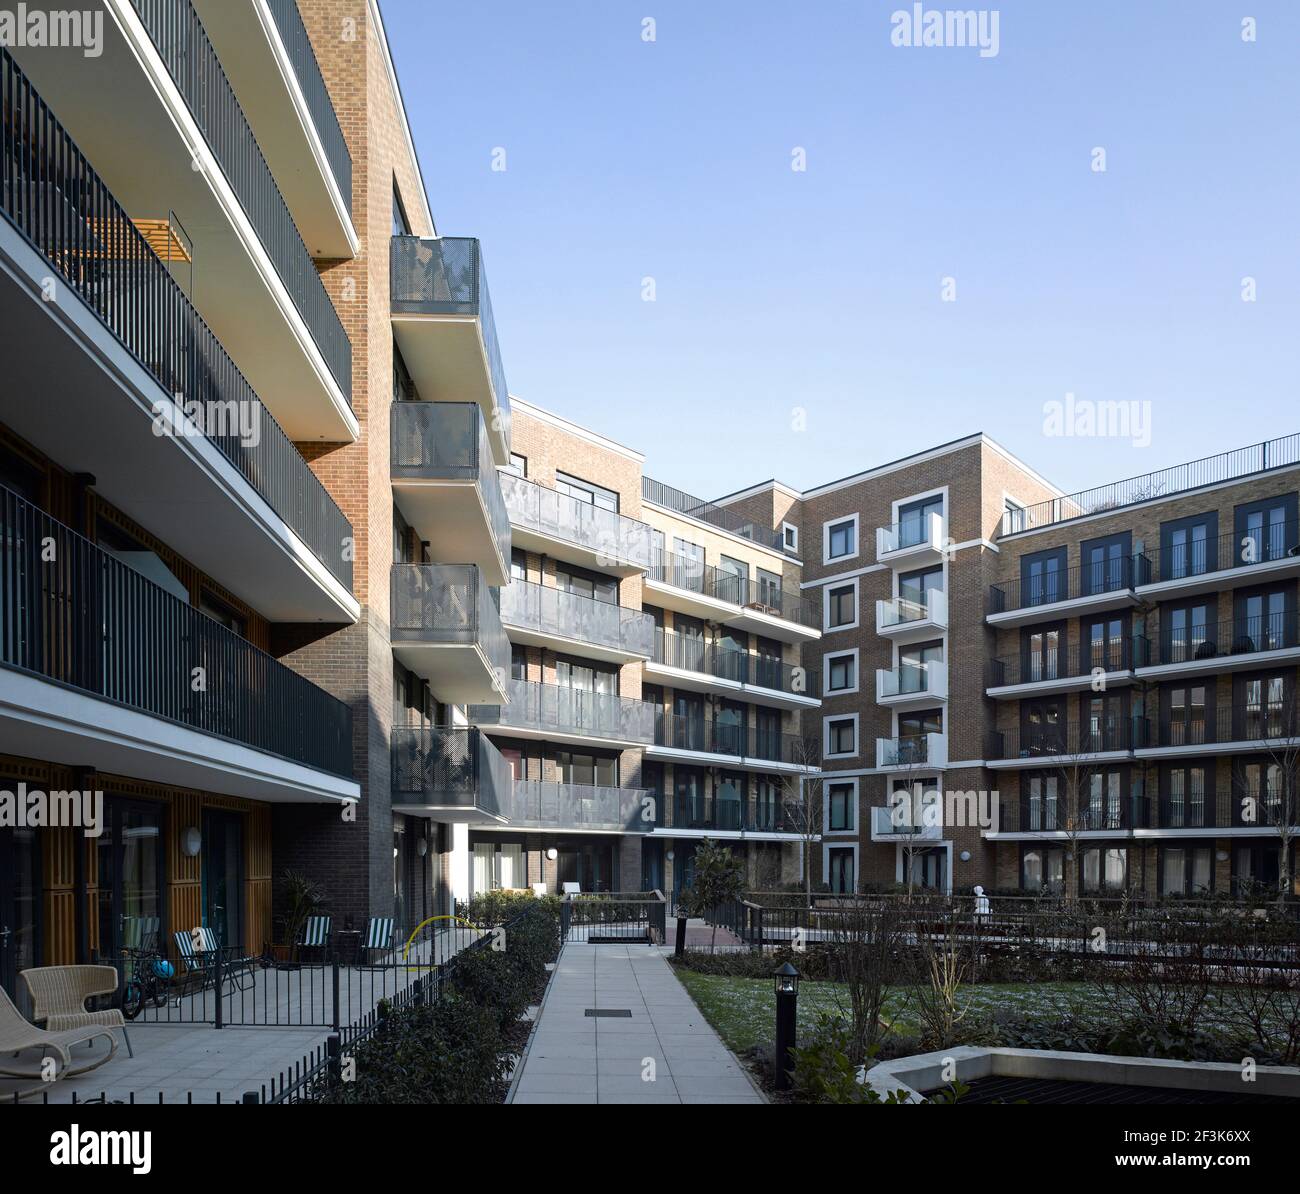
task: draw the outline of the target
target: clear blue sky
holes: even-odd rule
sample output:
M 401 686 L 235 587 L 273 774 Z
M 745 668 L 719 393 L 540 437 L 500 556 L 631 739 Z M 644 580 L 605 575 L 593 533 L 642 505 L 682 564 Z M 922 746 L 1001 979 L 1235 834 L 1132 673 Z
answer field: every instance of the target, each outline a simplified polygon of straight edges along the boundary
M 708 498 L 774 475 L 803 488 L 981 429 L 1070 490 L 1300 429 L 1300 1 L 1280 0 L 1007 0 L 999 5 L 999 52 L 891 46 L 891 16 L 900 0 L 482 0 L 476 3 L 381 0 L 439 232 L 481 237 L 511 391 L 646 452 L 648 474 Z M 1046 436 L 1043 406 L 1070 393 L 1083 402 L 1150 402 L 1150 440 Z M 1242 16 L 1258 18 L 1258 41 L 1242 42 Z M 1240 300 L 1244 276 L 1257 278 L 1257 302 Z M 642 41 L 641 19 L 655 17 L 657 41 Z M 655 278 L 656 302 L 642 302 L 641 279 Z M 941 301 L 943 278 L 956 279 L 956 302 Z M 807 171 L 791 170 L 793 148 L 806 149 Z M 1106 149 L 1106 173 L 1091 169 L 1096 146 Z M 506 149 L 506 171 L 491 169 L 494 148 Z M 806 410 L 806 429 L 791 428 L 794 409 Z

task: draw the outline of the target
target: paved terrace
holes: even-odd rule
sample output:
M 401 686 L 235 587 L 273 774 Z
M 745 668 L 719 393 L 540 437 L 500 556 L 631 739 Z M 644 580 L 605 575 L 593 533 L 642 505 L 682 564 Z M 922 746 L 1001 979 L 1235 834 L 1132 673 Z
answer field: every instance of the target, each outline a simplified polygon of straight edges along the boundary
M 227 1028 L 215 1029 L 215 994 L 211 989 L 201 990 L 159 1008 L 148 1007 L 127 1027 L 134 1058 L 120 1040 L 116 1057 L 92 1071 L 48 1084 L 48 1102 L 67 1103 L 106 1096 L 109 1101 L 149 1101 L 210 1103 L 239 1101 L 246 1091 L 258 1090 L 324 1043 L 333 1030 L 332 967 L 317 965 L 289 971 L 258 969 L 247 977 L 245 989 L 226 987 L 222 1008 Z M 429 971 L 431 944 L 423 941 L 405 963 L 390 956 L 378 967 L 340 966 L 339 1017 L 341 1025 L 353 1023 L 374 1009 L 381 998 L 394 996 Z M 440 932 L 436 938 L 437 961 L 446 961 L 477 935 L 471 931 Z M 0 1077 L 0 1104 L 13 1099 L 13 1093 L 32 1089 L 36 1081 Z M 78 1046 L 71 1051 L 74 1067 L 109 1052 L 102 1039 L 90 1047 Z M 18 1062 L 38 1073 L 39 1053 L 24 1053 Z M 22 1101 L 40 1101 L 39 1092 Z
M 563 949 L 509 1101 L 518 1104 L 586 1103 L 735 1103 L 760 1104 L 766 1101 L 681 986 L 660 950 L 644 945 L 568 943 Z M 591 1017 L 589 1010 L 621 1014 Z

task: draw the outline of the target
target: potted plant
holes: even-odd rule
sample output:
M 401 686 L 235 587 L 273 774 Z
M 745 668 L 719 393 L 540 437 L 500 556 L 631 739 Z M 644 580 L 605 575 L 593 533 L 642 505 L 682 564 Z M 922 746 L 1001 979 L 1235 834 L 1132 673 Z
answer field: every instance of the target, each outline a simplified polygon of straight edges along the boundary
M 294 955 L 297 943 L 310 917 L 320 912 L 323 907 L 325 895 L 322 886 L 299 871 L 288 869 L 282 875 L 285 910 L 281 922 L 281 940 L 270 945 L 270 954 L 277 969 L 292 969 L 298 967 Z

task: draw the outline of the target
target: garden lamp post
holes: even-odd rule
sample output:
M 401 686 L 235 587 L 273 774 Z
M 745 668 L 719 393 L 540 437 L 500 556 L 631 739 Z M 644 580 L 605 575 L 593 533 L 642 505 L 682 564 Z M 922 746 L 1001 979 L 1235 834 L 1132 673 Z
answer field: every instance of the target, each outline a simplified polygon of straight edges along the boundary
M 800 974 L 787 960 L 774 974 L 774 981 L 776 1000 L 776 1016 L 774 1058 L 774 1082 L 777 1090 L 787 1090 L 790 1085 L 790 1049 L 796 1045 L 796 1007 Z

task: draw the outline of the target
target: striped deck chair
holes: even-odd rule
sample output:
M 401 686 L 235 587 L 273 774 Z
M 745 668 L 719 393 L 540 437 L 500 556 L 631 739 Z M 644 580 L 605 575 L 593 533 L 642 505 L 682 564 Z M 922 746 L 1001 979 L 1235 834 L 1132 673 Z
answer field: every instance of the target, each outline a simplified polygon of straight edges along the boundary
M 332 919 L 329 915 L 310 916 L 304 927 L 299 943 L 299 953 L 308 949 L 319 950 L 322 962 L 327 959 L 331 941 Z
M 223 969 L 223 984 L 230 983 L 245 991 L 251 985 L 254 959 L 242 957 L 236 947 L 220 947 L 212 928 L 200 926 L 192 930 L 178 930 L 173 936 L 182 969 L 177 976 L 181 989 L 176 1001 L 196 988 L 206 987 L 214 981 L 217 958 L 220 953 Z
M 159 945 L 159 934 L 161 926 L 161 918 L 157 916 L 128 918 L 124 927 L 123 944 L 125 949 L 148 952 L 157 950 Z
M 374 917 L 369 920 L 365 938 L 362 944 L 359 961 L 361 965 L 373 964 L 379 959 L 393 950 L 394 928 L 395 922 L 393 917 Z

